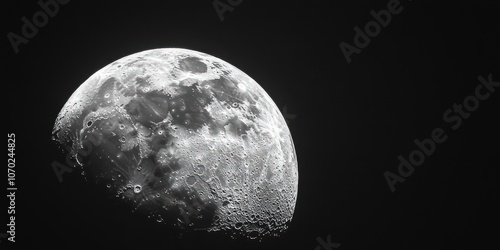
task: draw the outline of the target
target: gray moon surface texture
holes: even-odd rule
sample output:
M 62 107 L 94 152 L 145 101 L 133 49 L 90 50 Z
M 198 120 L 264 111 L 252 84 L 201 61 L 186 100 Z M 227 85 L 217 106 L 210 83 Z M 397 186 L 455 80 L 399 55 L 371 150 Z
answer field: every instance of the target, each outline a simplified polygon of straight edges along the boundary
M 288 127 L 279 109 L 267 93 L 253 79 L 237 68 L 222 60 L 207 54 L 187 49 L 167 48 L 143 51 L 124 57 L 106 66 L 92 75 L 73 93 L 58 115 L 53 130 L 53 139 L 63 147 L 69 149 L 71 156 L 77 159 L 84 173 L 122 202 L 130 204 L 133 210 L 141 210 L 160 223 L 167 223 L 183 229 L 229 232 L 251 238 L 279 235 L 286 230 L 293 216 L 298 190 L 298 163 L 292 138 Z

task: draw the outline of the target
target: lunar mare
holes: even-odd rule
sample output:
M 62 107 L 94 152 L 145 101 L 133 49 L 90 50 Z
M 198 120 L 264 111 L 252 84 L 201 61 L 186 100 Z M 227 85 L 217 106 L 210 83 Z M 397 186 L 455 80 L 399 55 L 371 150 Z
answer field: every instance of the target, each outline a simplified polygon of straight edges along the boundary
M 182 228 L 233 232 L 253 238 L 268 235 L 278 235 L 286 229 L 293 216 L 298 188 L 298 165 L 292 137 L 283 116 L 268 94 L 250 77 L 229 63 L 207 54 L 191 50 L 170 48 L 149 50 L 127 56 L 108 65 L 95 73 L 74 92 L 58 115 L 53 130 L 53 138 L 64 147 L 71 148 L 71 155 L 79 159 L 86 174 L 105 186 L 117 197 L 137 209 L 148 213 L 162 223 L 173 223 Z M 92 150 L 82 160 L 78 153 L 89 146 Z

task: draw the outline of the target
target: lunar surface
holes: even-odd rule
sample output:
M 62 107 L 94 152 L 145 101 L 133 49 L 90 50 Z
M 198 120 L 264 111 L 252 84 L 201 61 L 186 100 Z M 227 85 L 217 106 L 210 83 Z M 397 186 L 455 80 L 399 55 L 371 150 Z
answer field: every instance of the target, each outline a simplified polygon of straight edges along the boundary
M 78 161 L 83 172 L 97 182 L 88 185 L 101 185 L 121 202 L 130 204 L 133 210 L 143 211 L 160 223 L 167 223 L 183 230 L 190 229 L 227 232 L 251 238 L 280 235 L 286 229 L 293 216 L 298 188 L 298 165 L 292 137 L 283 116 L 268 94 L 250 77 L 229 63 L 207 54 L 191 50 L 170 48 L 149 50 L 124 57 L 102 68 L 85 81 L 71 96 L 58 115 L 53 130 L 53 139 L 70 151 L 71 156 Z

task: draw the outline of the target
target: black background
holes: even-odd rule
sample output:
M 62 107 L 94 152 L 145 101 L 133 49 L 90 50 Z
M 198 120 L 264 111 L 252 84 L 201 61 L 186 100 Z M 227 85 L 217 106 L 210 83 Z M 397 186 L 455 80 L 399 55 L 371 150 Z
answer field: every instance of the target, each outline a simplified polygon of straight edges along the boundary
M 16 244 L 1 240 L 0 249 L 16 246 L 23 249 L 46 246 L 52 249 L 73 249 L 83 247 L 94 249 L 201 249 L 315 249 L 318 245 L 317 237 L 342 244 L 339 249 L 493 249 L 497 242 L 498 206 L 493 205 L 499 198 L 498 172 L 500 87 L 454 132 L 442 118 L 443 112 L 473 93 L 480 75 L 499 81 L 499 5 L 493 1 L 459 1 L 439 5 L 434 1 L 402 0 L 403 12 L 393 16 L 390 24 L 348 63 L 339 49 L 339 42 L 353 44 L 354 28 L 371 20 L 370 11 L 385 9 L 388 1 L 244 1 L 220 20 L 211 1 L 180 1 L 72 1 L 60 8 L 58 13 L 28 43 L 19 46 L 19 53 L 15 54 L 6 36 L 9 31 L 20 35 L 23 16 L 31 18 L 40 8 L 35 1 L 8 1 L 2 4 L 3 31 L 2 47 L 5 133 L 16 133 L 16 184 L 18 188 L 16 203 Z M 115 198 L 98 196 L 99 189 L 94 187 L 75 171 L 63 175 L 63 181 L 59 182 L 51 166 L 54 161 L 64 162 L 65 155 L 50 139 L 53 124 L 58 113 L 73 91 L 97 70 L 120 58 L 143 50 L 167 47 L 180 47 L 204 52 L 220 58 L 238 67 L 258 82 L 281 108 L 287 105 L 288 113 L 298 115 L 289 122 L 299 161 L 299 191 L 294 217 L 288 231 L 281 237 L 260 242 L 235 240 L 203 233 L 178 237 L 113 202 Z M 406 157 L 416 147 L 412 140 L 429 138 L 432 129 L 442 127 L 449 138 L 404 182 L 396 185 L 396 192 L 391 193 L 383 174 L 386 170 L 397 173 L 398 155 Z M 8 222 L 7 207 L 0 209 L 4 225 Z

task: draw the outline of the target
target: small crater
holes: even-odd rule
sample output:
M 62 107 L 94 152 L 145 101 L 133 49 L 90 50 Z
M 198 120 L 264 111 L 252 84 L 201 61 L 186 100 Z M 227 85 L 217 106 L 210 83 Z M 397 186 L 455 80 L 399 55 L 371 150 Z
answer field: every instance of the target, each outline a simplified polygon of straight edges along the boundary
M 140 185 L 135 185 L 134 188 L 134 193 L 136 193 L 136 194 L 141 192 L 142 190 L 142 186 Z
M 200 164 L 196 166 L 194 170 L 197 174 L 203 174 L 205 170 L 205 166 Z
M 194 176 L 190 176 L 186 178 L 186 183 L 189 185 L 194 185 L 196 181 L 196 178 Z

